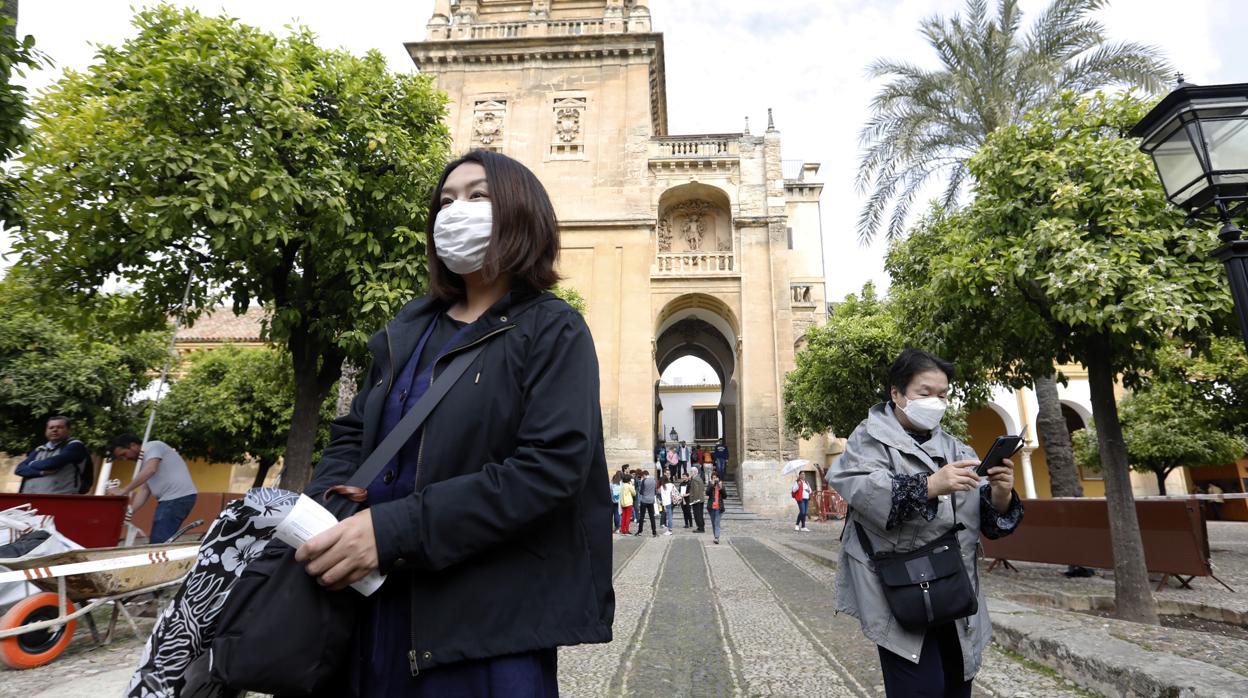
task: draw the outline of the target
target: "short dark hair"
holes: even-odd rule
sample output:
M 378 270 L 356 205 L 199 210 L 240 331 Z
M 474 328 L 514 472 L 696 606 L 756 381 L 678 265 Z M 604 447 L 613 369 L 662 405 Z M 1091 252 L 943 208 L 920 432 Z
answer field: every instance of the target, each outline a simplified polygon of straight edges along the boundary
M 889 368 L 888 382 L 885 388 L 886 400 L 891 388 L 895 388 L 904 394 L 914 376 L 919 373 L 931 370 L 941 370 L 951 383 L 955 377 L 955 370 L 953 364 L 942 358 L 930 352 L 911 348 L 907 348 L 901 352 Z
M 45 421 L 45 427 L 48 422 L 57 421 L 61 421 L 65 422 L 66 427 L 69 427 L 72 423 L 70 418 L 66 416 L 62 415 L 55 415 L 48 417 Z
M 110 442 L 109 451 L 120 448 L 127 448 L 132 444 L 137 443 L 141 444 L 142 442 L 141 438 L 131 433 L 124 433 L 117 436 Z
M 487 280 L 494 280 L 505 274 L 511 274 L 513 286 L 524 286 L 541 292 L 552 287 L 561 279 L 555 270 L 560 250 L 560 235 L 554 208 L 545 189 L 534 173 L 517 160 L 489 150 L 474 150 L 447 165 L 433 193 L 426 228 L 426 249 L 429 262 L 430 293 L 443 301 L 454 301 L 465 297 L 464 280 L 440 262 L 434 242 L 434 229 L 446 180 L 450 173 L 463 164 L 470 162 L 480 164 L 485 170 L 491 204 L 493 223 L 490 244 L 481 270 Z

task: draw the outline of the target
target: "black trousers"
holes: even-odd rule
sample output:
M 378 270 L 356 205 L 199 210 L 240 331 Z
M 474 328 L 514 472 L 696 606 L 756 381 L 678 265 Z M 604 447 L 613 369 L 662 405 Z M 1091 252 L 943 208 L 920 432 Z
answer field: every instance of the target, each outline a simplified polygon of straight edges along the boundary
M 882 647 L 878 647 L 887 698 L 967 698 L 971 696 L 972 682 L 963 680 L 964 672 L 962 652 L 957 635 L 957 627 L 955 622 L 927 630 L 917 664 Z
M 688 528 L 692 526 L 691 505 L 686 501 L 682 501 L 681 506 L 684 522 L 684 527 Z
M 642 503 L 639 508 L 637 523 L 637 531 L 636 535 L 640 535 L 644 530 L 644 521 L 647 515 L 649 516 L 651 530 L 653 535 L 657 535 L 656 518 L 653 504 Z
M 693 515 L 697 532 L 705 532 L 703 513 L 704 502 L 697 502 L 692 505 Z

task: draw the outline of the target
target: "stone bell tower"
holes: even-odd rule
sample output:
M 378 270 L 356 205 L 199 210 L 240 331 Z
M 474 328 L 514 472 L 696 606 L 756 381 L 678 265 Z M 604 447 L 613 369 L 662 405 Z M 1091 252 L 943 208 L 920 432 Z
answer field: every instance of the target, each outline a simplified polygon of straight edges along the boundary
M 788 478 L 778 477 L 781 462 L 798 456 L 824 462 L 823 444 L 789 439 L 782 428 L 781 387 L 805 328 L 826 318 L 816 164 L 781 163 L 779 130 L 771 122 L 761 136 L 745 132 L 673 136 L 668 131 L 663 35 L 652 31 L 649 0 L 437 0 L 423 41 L 406 44 L 415 65 L 449 95 L 448 122 L 456 152 L 480 148 L 502 152 L 530 166 L 548 189 L 560 220 L 562 247 L 559 267 L 564 283 L 584 295 L 600 362 L 601 398 L 608 460 L 613 464 L 652 464 L 655 443 L 668 440 L 674 415 L 665 413 L 658 385 L 661 372 L 680 356 L 695 356 L 709 363 L 718 377 L 718 403 L 700 404 L 698 425 L 679 434 L 679 440 L 709 445 L 722 436 L 731 452 L 729 478 L 736 481 L 747 509 L 763 513 L 787 508 Z

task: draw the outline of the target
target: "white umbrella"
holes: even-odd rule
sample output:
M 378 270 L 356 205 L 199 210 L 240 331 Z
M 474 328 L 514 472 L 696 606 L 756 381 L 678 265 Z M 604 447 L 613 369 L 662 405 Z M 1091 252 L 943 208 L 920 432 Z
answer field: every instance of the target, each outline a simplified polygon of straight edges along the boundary
M 790 475 L 801 470 L 805 467 L 811 464 L 811 461 L 804 459 L 795 459 L 787 462 L 782 469 L 782 475 Z

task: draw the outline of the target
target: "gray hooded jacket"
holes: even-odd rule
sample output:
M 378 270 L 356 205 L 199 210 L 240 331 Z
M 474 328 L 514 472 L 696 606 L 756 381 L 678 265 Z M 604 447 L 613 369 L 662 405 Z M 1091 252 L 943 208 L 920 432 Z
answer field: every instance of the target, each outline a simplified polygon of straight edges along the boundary
M 855 522 L 862 526 L 876 552 L 910 551 L 933 541 L 956 525 L 949 497 L 955 498 L 957 521 L 967 527 L 958 534 L 964 564 L 978 594 L 978 612 L 973 616 L 955 621 L 962 651 L 965 680 L 972 680 L 980 667 L 983 650 L 992 636 L 986 600 L 978 580 L 976 551 L 981 532 L 981 503 L 988 485 L 982 485 L 980 491 L 940 496 L 932 521 L 919 514 L 886 528 L 893 503 L 894 475 L 933 474 L 943 464 L 977 457 L 972 449 L 936 427 L 927 443 L 920 444 L 901 427 L 888 403 L 875 406 L 850 436 L 844 453 L 827 471 L 828 483 L 850 504 L 836 578 L 836 608 L 860 620 L 865 637 L 893 653 L 917 663 L 925 632 L 905 630 L 894 620 L 869 557 L 850 528 Z M 983 513 L 992 518 L 996 535 L 1011 532 L 1021 518 L 1021 506 L 1015 497 L 1007 515 L 997 515 L 989 504 Z

